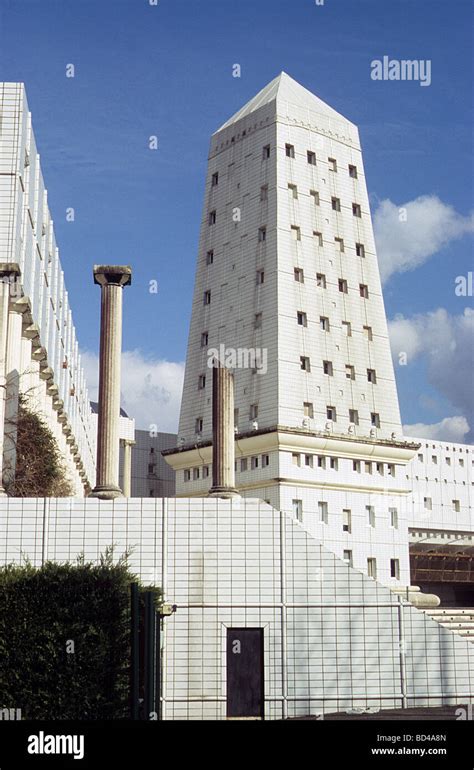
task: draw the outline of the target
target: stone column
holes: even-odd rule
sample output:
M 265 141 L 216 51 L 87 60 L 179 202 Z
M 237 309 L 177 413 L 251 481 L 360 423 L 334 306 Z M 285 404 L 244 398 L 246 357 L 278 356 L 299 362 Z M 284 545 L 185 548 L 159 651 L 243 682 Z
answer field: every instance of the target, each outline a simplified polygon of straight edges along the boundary
M 136 442 L 128 439 L 122 439 L 121 443 L 123 448 L 123 495 L 128 498 L 131 497 L 131 476 L 132 466 L 131 462 L 132 458 L 132 448 Z
M 18 417 L 22 360 L 22 333 L 23 317 L 22 312 L 17 310 L 15 306 L 10 303 L 10 308 L 8 316 L 7 352 L 6 361 L 6 389 L 5 422 L 3 457 L 3 478 L 5 483 L 13 481 L 15 476 L 18 425 Z
M 6 400 L 7 380 L 7 350 L 10 286 L 13 281 L 18 281 L 20 274 L 20 269 L 17 263 L 0 263 L 0 497 L 6 494 L 3 484 L 4 478 L 3 459 L 4 445 Z
M 107 499 L 123 496 L 119 485 L 119 427 L 121 376 L 122 312 L 122 287 L 131 283 L 131 270 L 130 266 L 106 265 L 95 265 L 93 273 L 95 283 L 101 285 L 101 316 L 99 370 L 99 398 L 96 485 L 90 496 Z
M 235 465 L 234 410 L 234 378 L 232 372 L 227 368 L 215 361 L 213 369 L 212 398 L 213 444 L 213 483 L 208 495 L 227 498 L 239 496 L 235 486 Z

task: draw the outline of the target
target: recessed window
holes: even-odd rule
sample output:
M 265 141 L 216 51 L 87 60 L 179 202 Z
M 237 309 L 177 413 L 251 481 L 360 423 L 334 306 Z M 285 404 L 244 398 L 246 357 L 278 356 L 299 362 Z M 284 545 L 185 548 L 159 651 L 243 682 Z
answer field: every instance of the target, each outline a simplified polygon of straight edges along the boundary
M 418 461 L 423 462 L 423 454 L 418 454 Z
M 303 406 L 304 408 L 304 416 L 313 419 L 314 415 L 314 410 L 313 403 L 309 402 L 304 402 Z
M 300 227 L 298 226 L 291 226 L 291 233 L 293 240 L 300 241 L 301 239 L 301 234 Z
M 424 506 L 425 510 L 432 510 L 432 498 L 428 497 L 424 497 Z
M 313 455 L 310 455 L 306 454 L 305 457 L 305 466 L 313 468 Z
M 359 204 L 355 203 L 353 203 L 352 206 L 352 212 L 354 216 L 360 218 L 361 216 L 361 207 Z
M 366 508 L 367 521 L 368 525 L 373 528 L 375 527 L 375 510 L 374 506 L 368 505 L 364 507 Z
M 328 158 L 328 160 L 329 170 L 333 172 L 337 172 L 337 163 L 336 159 L 332 158 Z
M 300 359 L 300 368 L 306 372 L 310 372 L 311 368 L 310 367 L 310 361 L 309 357 L 305 356 L 301 356 Z
M 302 466 L 301 465 L 301 455 L 298 453 L 292 453 L 292 464 L 298 467 Z
M 345 252 L 344 241 L 342 238 L 336 237 L 335 238 L 335 242 L 340 252 Z
M 268 199 L 268 185 L 265 185 L 260 188 L 260 201 L 267 201 Z
M 363 326 L 363 332 L 368 341 L 372 341 L 373 339 L 373 334 L 372 327 L 368 326 Z
M 459 466 L 464 467 L 464 459 L 460 458 L 458 462 L 459 464 Z
M 259 465 L 259 460 L 258 456 L 252 456 L 251 459 L 251 470 L 254 470 L 258 469 Z
M 190 481 L 191 477 L 191 473 L 190 469 L 185 469 L 184 472 L 184 481 L 186 482 Z
M 348 293 L 348 289 L 347 280 L 345 279 L 338 279 L 338 286 L 339 292 L 346 293 Z
M 450 457 L 446 457 L 445 460 L 447 465 L 450 466 L 451 466 L 451 459 Z
M 345 367 L 345 374 L 346 378 L 351 380 L 355 380 L 355 368 L 354 366 L 350 364 L 346 364 Z
M 376 469 L 379 474 L 380 475 L 384 475 L 384 464 L 381 462 L 376 462 Z
M 206 264 L 209 265 L 213 264 L 214 258 L 214 252 L 213 250 L 209 250 L 206 254 Z
M 361 461 L 357 460 L 353 460 L 353 471 L 360 473 L 361 471 Z
M 326 468 L 326 458 L 323 456 L 318 456 L 317 460 L 317 464 L 319 468 L 324 469 Z
M 352 567 L 353 565 L 353 557 L 352 550 L 343 550 L 343 559 L 347 564 L 348 566 Z
M 346 532 L 350 533 L 351 531 L 351 510 L 349 509 L 343 509 L 342 514 L 343 512 L 343 531 Z
M 216 173 L 213 173 L 211 179 L 211 183 L 212 187 L 214 187 L 218 185 L 218 172 L 214 172 Z
M 289 144 L 285 144 L 285 152 L 286 156 L 290 158 L 294 158 L 295 156 L 295 150 L 293 145 Z
M 261 312 L 256 314 L 255 313 L 254 322 L 254 328 L 256 329 L 261 328 L 262 324 L 262 318 L 263 316 Z
M 336 408 L 333 406 L 327 406 L 326 411 L 328 420 L 335 422 L 337 421 L 337 417 Z
M 303 518 L 303 503 L 301 499 L 293 499 L 292 501 L 292 505 L 293 515 L 295 519 L 301 522 Z
M 269 455 L 267 454 L 263 454 L 261 460 L 262 458 L 262 467 L 268 467 L 269 465 Z
M 340 199 L 336 197 L 332 197 L 331 199 L 332 209 L 339 212 L 341 211 Z
M 453 506 L 453 510 L 456 512 L 460 512 L 461 508 L 460 507 L 460 501 L 458 500 L 453 500 L 452 502 Z
M 322 247 L 323 245 L 323 237 L 321 232 L 313 231 L 313 237 L 315 238 L 317 246 Z
M 365 473 L 372 474 L 372 462 L 368 461 L 365 461 L 364 463 L 364 467 Z
M 238 408 L 234 408 L 234 426 L 238 426 L 239 420 L 239 410 Z
M 203 466 L 202 473 L 203 478 L 208 478 L 209 476 L 209 466 Z
M 359 425 L 359 417 L 358 410 L 354 409 L 349 409 L 349 422 L 355 425 Z
M 267 227 L 263 226 L 258 229 L 258 241 L 260 242 L 264 242 L 266 239 L 266 228 Z
M 324 331 L 329 332 L 330 330 L 330 324 L 329 319 L 330 318 L 321 316 L 320 319 L 320 328 Z
M 258 415 L 258 404 L 255 403 L 250 405 L 250 409 L 249 414 L 251 420 L 253 420 L 257 419 Z
M 300 283 L 304 283 L 304 272 L 302 268 L 294 268 L 294 280 Z
M 201 334 L 201 347 L 207 347 L 208 343 L 208 332 L 206 331 Z
M 199 417 L 195 419 L 195 433 L 197 434 L 202 432 L 203 428 L 203 418 L 201 417 Z
M 263 147 L 263 159 L 265 160 L 270 158 L 270 145 L 267 145 Z
M 367 381 L 373 384 L 376 384 L 377 380 L 376 375 L 376 371 L 373 369 L 367 369 Z
M 248 468 L 248 459 L 246 458 L 242 458 L 240 462 L 240 471 L 242 472 L 246 472 Z
M 319 192 L 312 190 L 310 190 L 310 196 L 311 196 L 313 200 L 313 204 L 319 206 L 320 204 L 320 199 Z
M 328 522 L 328 504 L 327 502 L 319 501 L 318 504 L 319 519 L 321 523 L 327 524 Z
M 398 529 L 398 512 L 397 508 L 389 508 L 390 520 L 390 526 L 395 529 Z
M 206 383 L 206 376 L 202 374 L 200 374 L 198 380 L 198 389 L 203 390 L 201 389 L 205 389 Z
M 373 427 L 380 428 L 380 417 L 379 413 L 371 413 L 371 424 Z
M 323 370 L 324 374 L 329 376 L 333 376 L 333 365 L 331 361 L 323 361 Z
M 359 286 L 360 296 L 367 299 L 369 297 L 368 286 L 363 284 L 359 284 Z
M 433 463 L 433 464 L 437 465 L 438 459 L 437 461 L 437 457 L 436 455 L 432 455 L 431 459 Z
M 297 200 L 298 196 L 297 186 L 289 183 L 288 185 L 288 189 L 290 192 L 293 198 Z
M 316 156 L 315 152 L 311 151 L 307 151 L 307 162 L 312 165 L 316 165 Z
M 358 176 L 357 172 L 357 168 L 355 165 L 351 165 L 349 164 L 348 168 L 349 172 L 349 176 L 352 178 L 357 178 Z
M 390 463 L 388 464 L 387 465 L 387 471 L 388 475 L 394 477 L 396 473 L 396 468 L 394 464 Z
M 348 338 L 352 336 L 352 332 L 351 323 L 346 321 L 342 321 L 342 329 L 345 334 Z
M 330 459 L 330 468 L 334 470 L 338 470 L 338 458 L 332 457 Z
M 370 556 L 367 560 L 367 571 L 368 577 L 374 579 L 374 581 L 377 577 L 377 567 L 376 558 Z
M 209 213 L 209 217 L 208 222 L 209 220 L 209 225 L 214 225 L 216 222 L 216 210 L 214 210 Z
M 206 290 L 204 293 L 204 300 L 203 298 L 204 305 L 210 305 L 211 303 L 211 292 L 210 290 Z
M 302 326 L 307 327 L 307 315 L 306 313 L 302 311 L 298 311 L 297 314 L 297 323 Z
M 257 285 L 260 285 L 264 283 L 264 271 L 263 269 L 259 269 L 256 273 L 256 281 Z
M 391 578 L 395 578 L 395 579 L 399 580 L 400 576 L 400 570 L 399 559 L 392 558 L 391 560 L 390 558 L 390 574 Z
M 325 289 L 326 287 L 326 276 L 323 274 L 317 273 L 316 276 L 316 282 L 317 286 Z
M 365 257 L 365 248 L 363 244 L 361 243 L 356 243 L 356 255 L 360 257 Z
M 198 468 L 194 468 L 193 471 L 193 480 L 199 480 L 200 476 L 200 469 Z

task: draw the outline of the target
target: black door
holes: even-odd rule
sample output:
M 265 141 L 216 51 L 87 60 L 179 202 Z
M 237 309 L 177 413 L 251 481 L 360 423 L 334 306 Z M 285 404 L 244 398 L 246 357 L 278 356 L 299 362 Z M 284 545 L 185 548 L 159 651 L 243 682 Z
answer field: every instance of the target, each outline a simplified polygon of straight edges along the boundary
M 264 718 L 264 640 L 262 628 L 227 628 L 227 718 Z

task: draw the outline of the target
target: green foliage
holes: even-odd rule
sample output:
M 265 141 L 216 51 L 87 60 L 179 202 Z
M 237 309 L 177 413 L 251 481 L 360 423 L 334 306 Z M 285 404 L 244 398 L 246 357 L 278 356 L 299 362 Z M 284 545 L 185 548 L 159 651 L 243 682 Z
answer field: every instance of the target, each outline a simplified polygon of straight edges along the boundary
M 61 497 L 73 495 L 73 489 L 67 478 L 63 463 L 62 457 L 53 434 L 41 416 L 27 408 L 25 397 L 20 394 L 18 411 L 14 427 L 16 450 L 16 463 L 14 479 L 7 483 L 7 494 L 16 497 Z
M 0 568 L 0 708 L 21 708 L 23 719 L 123 719 L 129 717 L 130 615 L 130 584 L 138 579 L 128 570 L 127 555 L 114 564 L 111 548 L 97 565 L 78 560 L 77 564 L 60 564 L 49 562 L 38 570 L 28 563 L 24 566 L 8 565 Z

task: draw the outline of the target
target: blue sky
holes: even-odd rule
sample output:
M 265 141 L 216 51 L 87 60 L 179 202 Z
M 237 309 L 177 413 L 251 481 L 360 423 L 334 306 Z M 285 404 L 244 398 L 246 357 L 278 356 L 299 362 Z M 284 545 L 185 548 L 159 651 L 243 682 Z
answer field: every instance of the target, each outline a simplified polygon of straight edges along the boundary
M 466 219 L 472 209 L 472 6 L 469 0 L 325 0 L 323 7 L 310 0 L 238 0 L 159 0 L 155 7 L 146 0 L 2 0 L 0 12 L 0 64 L 2 80 L 25 82 L 62 261 L 82 350 L 97 352 L 99 295 L 92 285 L 91 272 L 93 262 L 132 263 L 135 281 L 126 294 L 124 348 L 149 361 L 156 399 L 165 401 L 168 384 L 154 380 L 156 361 L 180 362 L 185 357 L 209 138 L 213 131 L 283 69 L 359 126 L 373 213 L 384 199 L 398 206 L 430 196 L 413 210 L 426 226 L 426 254 L 416 269 L 391 274 L 384 291 L 388 318 L 402 313 L 405 322 L 395 325 L 396 345 L 410 347 L 409 366 L 396 368 L 403 422 L 433 424 L 458 415 L 472 420 L 472 400 L 455 382 L 473 350 L 469 324 L 461 319 L 473 298 L 454 295 L 454 278 L 472 270 L 472 238 Z M 432 60 L 432 84 L 427 88 L 415 82 L 376 82 L 370 79 L 370 61 L 384 57 Z M 388 217 L 381 223 L 389 248 L 398 236 Z M 452 356 L 438 361 L 439 338 Z M 148 281 L 159 280 L 159 294 L 148 294 Z M 158 151 L 148 149 L 148 136 L 158 135 Z M 75 222 L 66 222 L 66 207 L 75 208 Z M 75 78 L 66 78 L 66 64 L 75 64 Z M 232 78 L 232 64 L 241 64 L 241 78 Z M 451 382 L 445 377 L 446 368 L 456 369 Z M 443 203 L 440 210 L 433 203 L 434 195 Z M 441 307 L 447 315 L 430 316 Z M 411 259 L 409 242 L 403 258 Z

